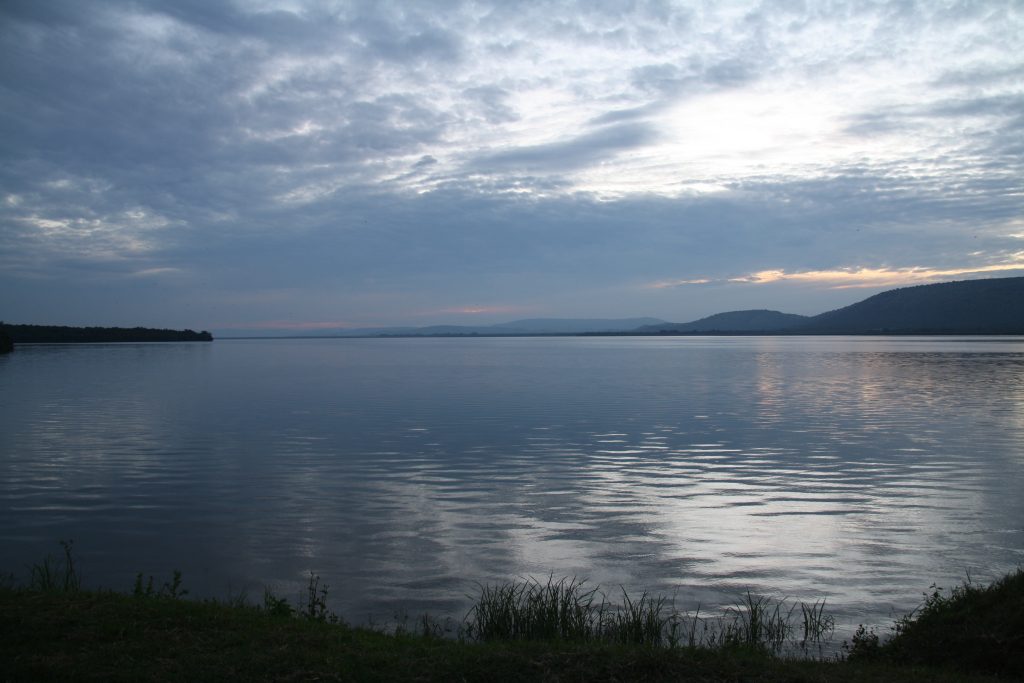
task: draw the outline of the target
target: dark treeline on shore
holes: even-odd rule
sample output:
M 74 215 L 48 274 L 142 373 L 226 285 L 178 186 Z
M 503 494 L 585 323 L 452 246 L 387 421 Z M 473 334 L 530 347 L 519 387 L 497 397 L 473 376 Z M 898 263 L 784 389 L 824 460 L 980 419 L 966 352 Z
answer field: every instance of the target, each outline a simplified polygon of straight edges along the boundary
M 99 343 L 122 342 L 187 342 L 212 341 L 212 335 L 206 331 L 158 329 L 139 327 L 129 328 L 107 327 L 80 327 L 40 325 L 4 324 L 0 329 L 0 346 L 4 337 L 8 337 L 13 344 L 30 343 Z
M 8 353 L 13 350 L 13 341 L 8 333 L 2 323 L 0 323 L 0 354 Z

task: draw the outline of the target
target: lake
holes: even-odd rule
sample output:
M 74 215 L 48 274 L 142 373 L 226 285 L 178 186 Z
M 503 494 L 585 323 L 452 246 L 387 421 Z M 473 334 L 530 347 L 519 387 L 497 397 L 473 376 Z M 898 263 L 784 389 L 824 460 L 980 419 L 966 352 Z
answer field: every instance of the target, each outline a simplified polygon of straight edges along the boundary
M 264 586 L 294 601 L 312 571 L 329 585 L 328 605 L 351 623 L 386 623 L 399 614 L 462 618 L 478 584 L 525 576 L 584 576 L 614 597 L 621 588 L 674 595 L 679 608 L 710 610 L 733 603 L 744 590 L 809 602 L 824 598 L 842 630 L 860 623 L 885 625 L 916 606 L 932 582 L 948 587 L 968 575 L 982 583 L 1024 563 L 1024 338 L 744 337 L 219 340 L 209 344 L 23 345 L 0 362 L 0 570 L 25 577 L 27 564 L 60 552 L 59 539 L 73 539 L 86 584 L 129 591 L 138 571 L 165 581 L 178 568 L 192 596 L 224 597 L 244 591 L 261 602 Z

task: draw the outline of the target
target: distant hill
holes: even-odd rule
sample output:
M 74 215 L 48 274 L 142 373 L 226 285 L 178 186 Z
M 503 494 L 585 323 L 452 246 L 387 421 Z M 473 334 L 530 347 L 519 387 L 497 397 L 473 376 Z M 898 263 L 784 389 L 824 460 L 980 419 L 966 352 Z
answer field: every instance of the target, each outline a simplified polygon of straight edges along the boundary
M 914 286 L 889 290 L 846 307 L 809 317 L 764 310 L 737 311 L 718 314 L 687 323 L 670 323 L 643 326 L 635 330 L 635 334 L 905 334 L 1024 334 L 1024 277 L 971 280 Z
M 574 334 L 588 332 L 616 332 L 632 330 L 640 326 L 666 324 L 662 319 L 645 317 L 643 318 L 609 319 L 547 319 L 543 318 L 519 320 L 490 326 L 485 329 L 515 333 L 566 334 Z
M 687 323 L 667 323 L 648 325 L 639 328 L 634 331 L 642 334 L 679 333 L 754 332 L 775 332 L 789 330 L 806 323 L 810 318 L 800 315 L 783 313 L 771 310 L 757 309 L 720 313 Z
M 574 318 L 562 319 L 550 318 L 536 318 L 519 320 L 491 325 L 476 326 L 443 325 L 412 328 L 381 328 L 370 330 L 349 330 L 342 332 L 346 336 L 357 334 L 417 336 L 470 335 L 485 335 L 489 336 L 514 335 L 573 334 L 591 332 L 623 332 L 633 330 L 640 326 L 657 324 L 666 322 L 657 318 L 596 319 Z
M 75 327 L 63 326 L 6 324 L 4 327 L 15 344 L 24 343 L 95 343 L 118 342 L 149 342 L 212 341 L 212 337 L 209 332 L 204 331 L 157 329 L 139 327 L 131 328 L 103 327 Z
M 244 336 L 293 337 L 367 337 L 390 336 L 503 336 L 559 334 L 577 334 L 589 332 L 627 332 L 643 325 L 665 324 L 662 319 L 647 317 L 621 319 L 596 319 L 574 318 L 564 319 L 546 318 L 526 319 L 491 325 L 474 326 L 456 325 L 438 325 L 418 327 L 337 328 L 333 329 L 321 329 L 304 333 L 292 331 L 283 334 L 281 330 L 247 330 Z M 234 333 L 220 336 L 242 336 L 237 329 Z
M 797 329 L 798 333 L 821 334 L 869 334 L 873 333 L 918 334 L 1024 334 L 1024 277 L 984 279 L 914 286 L 886 291 L 849 306 L 815 316 Z

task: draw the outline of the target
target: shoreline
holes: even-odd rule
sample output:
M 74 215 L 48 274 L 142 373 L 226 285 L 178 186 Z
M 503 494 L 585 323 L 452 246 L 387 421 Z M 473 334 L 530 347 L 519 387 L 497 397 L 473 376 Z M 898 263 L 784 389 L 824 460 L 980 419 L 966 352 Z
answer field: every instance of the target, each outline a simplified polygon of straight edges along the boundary
M 0 680 L 476 680 L 492 682 L 509 680 L 898 681 L 989 681 L 1024 676 L 1024 570 L 1019 568 L 985 587 L 966 582 L 946 592 L 933 587 L 917 610 L 894 621 L 889 639 L 863 627 L 834 655 L 805 647 L 801 656 L 778 646 L 786 636 L 818 639 L 832 632 L 824 604 L 800 605 L 800 612 L 779 610 L 781 603 L 749 594 L 717 635 L 696 634 L 698 619 L 687 625 L 665 610 L 666 599 L 645 594 L 612 609 L 576 580 L 522 581 L 483 587 L 468 617 L 454 635 L 428 617 L 397 625 L 393 632 L 350 626 L 326 607 L 327 586 L 311 573 L 306 596 L 296 606 L 266 590 L 261 604 L 252 604 L 242 595 L 223 600 L 191 600 L 179 571 L 162 584 L 138 574 L 132 593 L 82 589 L 69 543 L 63 543 L 64 558 L 33 565 L 28 585 L 14 585 L 13 576 L 0 586 Z

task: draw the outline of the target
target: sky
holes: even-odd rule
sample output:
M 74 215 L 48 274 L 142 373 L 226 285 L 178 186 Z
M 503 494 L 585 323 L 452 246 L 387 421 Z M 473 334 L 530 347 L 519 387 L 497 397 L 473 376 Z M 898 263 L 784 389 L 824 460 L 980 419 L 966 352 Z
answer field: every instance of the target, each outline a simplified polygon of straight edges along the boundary
M 536 317 L 657 317 L 679 323 L 722 311 L 759 308 L 814 315 L 898 286 L 963 279 L 1024 275 L 1024 2 L 800 2 L 551 1 L 547 2 L 93 0 L 2 0 L 0 21 L 0 319 L 13 323 L 175 327 L 221 331 L 489 323 Z

